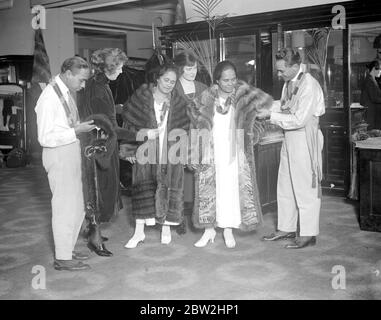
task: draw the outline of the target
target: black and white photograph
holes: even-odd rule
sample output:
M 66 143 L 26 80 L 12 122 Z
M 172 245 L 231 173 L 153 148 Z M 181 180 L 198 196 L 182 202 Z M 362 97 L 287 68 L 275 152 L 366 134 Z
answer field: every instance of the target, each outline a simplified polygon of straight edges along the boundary
M 381 300 L 381 3 L 377 0 L 0 0 L 0 300 L 35 301 L 122 300 L 133 319 L 200 319 L 204 317 L 243 319 L 244 311 L 255 312 L 252 301 L 328 301 Z

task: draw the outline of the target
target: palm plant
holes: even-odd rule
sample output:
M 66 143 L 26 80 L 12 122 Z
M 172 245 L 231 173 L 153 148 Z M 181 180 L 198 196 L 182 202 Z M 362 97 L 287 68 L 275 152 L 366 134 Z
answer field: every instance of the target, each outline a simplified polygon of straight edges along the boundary
M 208 72 L 208 74 L 212 80 L 212 76 L 213 70 L 217 62 L 215 36 L 215 31 L 218 26 L 223 23 L 228 14 L 220 15 L 214 15 L 213 12 L 217 7 L 217 6 L 221 4 L 222 0 L 192 0 L 192 4 L 194 7 L 194 11 L 201 15 L 199 17 L 208 23 L 208 33 L 209 39 L 206 41 L 192 40 L 188 37 L 184 37 L 178 41 L 178 46 L 182 49 L 190 52 L 201 62 Z
M 329 26 L 324 28 L 316 29 L 309 31 L 309 33 L 313 40 L 312 46 L 306 48 L 306 53 L 309 58 L 319 69 L 321 73 L 322 79 L 322 85 L 325 97 L 327 97 L 326 73 L 326 65 L 328 49 L 328 43 L 331 30 Z

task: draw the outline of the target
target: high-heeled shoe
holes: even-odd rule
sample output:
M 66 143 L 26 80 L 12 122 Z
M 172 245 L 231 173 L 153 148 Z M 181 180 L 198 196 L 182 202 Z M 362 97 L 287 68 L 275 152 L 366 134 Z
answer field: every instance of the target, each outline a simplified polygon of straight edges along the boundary
M 236 246 L 236 242 L 232 233 L 232 231 L 228 232 L 225 228 L 223 235 L 224 235 L 225 244 L 227 248 L 234 248 Z
M 213 229 L 211 230 L 205 230 L 204 234 L 202 236 L 194 245 L 196 247 L 205 247 L 209 242 L 214 243 L 214 240 L 216 235 L 216 231 Z
M 92 251 L 96 253 L 97 255 L 107 257 L 113 256 L 113 253 L 106 249 L 105 245 L 103 243 L 95 245 L 94 243 L 90 242 L 88 242 L 87 247 Z
M 141 242 L 143 243 L 145 239 L 145 235 L 144 234 L 140 236 L 134 236 L 126 243 L 125 248 L 132 249 L 132 248 L 136 248 L 139 243 Z
M 169 226 L 164 226 L 162 227 L 161 238 L 161 244 L 164 244 L 168 245 L 171 241 L 171 231 Z

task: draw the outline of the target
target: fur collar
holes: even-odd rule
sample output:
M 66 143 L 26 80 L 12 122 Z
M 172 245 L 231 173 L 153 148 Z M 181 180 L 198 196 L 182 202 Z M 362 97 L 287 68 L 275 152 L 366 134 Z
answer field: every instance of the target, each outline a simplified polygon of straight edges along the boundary
M 157 128 L 157 123 L 154 110 L 153 85 L 143 84 L 132 96 L 125 104 L 124 109 L 125 110 L 122 114 L 124 125 L 128 127 L 133 127 L 137 131 L 144 128 L 149 129 Z M 186 100 L 179 94 L 175 91 L 173 91 L 171 97 L 169 110 L 168 125 L 169 129 L 178 128 L 188 129 L 189 125 L 189 119 L 187 115 Z
M 235 109 L 235 124 L 237 129 L 243 129 L 248 130 L 255 119 L 257 111 L 264 108 L 269 109 L 271 106 L 273 101 L 272 97 L 260 89 L 253 87 L 242 81 L 238 81 L 235 90 L 235 97 L 233 100 L 233 106 Z M 204 91 L 200 98 L 196 103 L 195 109 L 191 111 L 192 117 L 192 123 L 194 123 L 197 128 L 201 129 L 205 128 L 210 130 L 213 126 L 213 119 L 215 111 L 215 100 L 218 99 L 218 88 L 216 84 L 209 88 L 210 89 Z

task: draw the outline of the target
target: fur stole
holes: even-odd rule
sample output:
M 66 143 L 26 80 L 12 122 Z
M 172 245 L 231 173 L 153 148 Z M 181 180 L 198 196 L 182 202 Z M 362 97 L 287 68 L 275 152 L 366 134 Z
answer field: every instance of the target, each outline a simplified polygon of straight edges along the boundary
M 94 120 L 94 124 L 100 129 L 100 133 L 94 133 L 94 130 L 86 133 L 82 133 L 81 138 L 81 143 L 85 157 L 89 159 L 93 157 L 98 164 L 101 169 L 106 169 L 110 167 L 110 160 L 117 147 L 117 136 L 113 125 L 106 115 L 102 114 L 94 114 L 87 117 L 85 121 Z
M 157 124 L 155 116 L 153 93 L 153 85 L 143 84 L 132 96 L 126 103 L 123 108 L 124 110 L 122 115 L 124 126 L 132 129 L 137 132 L 141 129 L 152 129 L 157 128 Z M 180 128 L 185 130 L 189 130 L 189 119 L 187 113 L 187 102 L 182 96 L 175 91 L 173 91 L 170 101 L 168 123 L 167 125 L 169 130 L 176 128 Z

